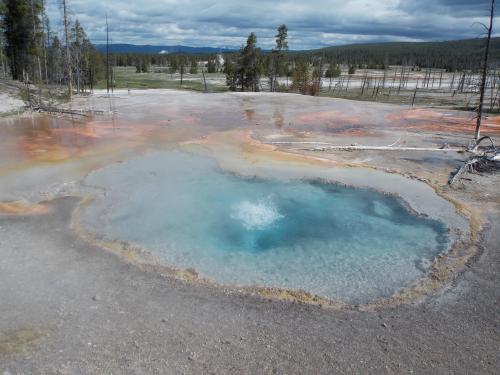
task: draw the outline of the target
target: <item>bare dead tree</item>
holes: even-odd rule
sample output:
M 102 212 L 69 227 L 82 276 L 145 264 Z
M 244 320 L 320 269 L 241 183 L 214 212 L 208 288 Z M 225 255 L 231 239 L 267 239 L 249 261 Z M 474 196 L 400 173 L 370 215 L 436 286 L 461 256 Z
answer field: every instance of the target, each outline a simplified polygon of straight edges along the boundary
M 489 27 L 484 26 L 487 28 L 487 36 L 485 52 L 483 63 L 481 80 L 480 85 L 480 95 L 479 104 L 477 110 L 477 117 L 476 128 L 475 132 L 474 139 L 477 142 L 480 137 L 480 130 L 483 113 L 483 108 L 485 93 L 488 67 L 489 53 L 491 37 L 493 26 L 494 10 L 495 4 L 495 0 L 491 0 L 490 15 Z
M 322 84 L 323 68 L 323 64 L 322 66 L 323 59 L 320 57 L 318 61 L 318 72 L 317 77 L 318 95 L 319 95 L 321 91 Z
M 42 42 L 43 52 L 44 66 L 45 80 L 47 87 L 49 84 L 48 70 L 47 55 L 47 49 L 49 46 L 50 42 L 48 41 L 50 37 L 49 22 L 45 7 L 45 1 L 43 0 L 41 1 L 42 13 L 42 33 L 47 36 L 47 42 L 44 40 Z M 41 38 L 44 39 L 43 37 Z
M 399 83 L 398 89 L 397 91 L 399 96 L 399 94 L 404 82 L 405 72 L 405 67 L 404 64 L 401 68 L 401 71 Z
M 367 84 L 368 80 L 368 72 L 366 68 L 363 77 L 363 79 L 361 87 L 361 96 L 363 96 L 365 91 L 365 88 Z
M 454 70 L 453 75 L 450 85 L 450 90 L 453 90 L 454 85 L 455 81 L 455 77 L 456 73 Z
M 386 56 L 384 60 L 384 72 L 383 79 L 382 88 L 385 89 L 387 78 L 389 65 L 388 67 L 388 63 L 389 64 L 387 56 Z
M 179 68 L 180 76 L 180 85 L 182 88 L 183 82 L 183 78 L 185 71 L 185 63 L 183 58 L 181 56 L 180 61 L 180 70 Z
M 109 47 L 110 52 L 109 53 L 112 58 L 113 56 L 113 61 L 112 61 L 110 66 L 109 69 L 110 75 L 109 73 L 110 79 L 110 84 L 112 96 L 114 93 L 114 85 L 115 81 L 114 72 L 114 68 L 112 67 L 116 66 L 116 57 L 113 53 L 112 47 L 113 45 L 113 40 L 111 37 Z
M 70 49 L 69 32 L 69 24 L 67 8 L 67 0 L 62 0 L 63 13 L 64 27 L 65 38 L 66 48 L 66 56 L 67 72 L 67 76 L 68 94 L 70 101 L 72 97 L 72 66 Z
M 417 79 L 416 85 L 412 99 L 411 107 L 413 107 L 416 99 L 418 88 L 419 83 L 419 79 Z
M 206 79 L 205 73 L 202 69 L 202 73 L 204 84 L 205 92 L 208 92 L 207 84 Z
M 109 52 L 109 27 L 107 13 L 106 16 L 106 80 L 107 94 L 109 94 L 110 90 L 110 77 Z
M 487 81 L 489 53 L 494 14 L 495 0 L 491 0 L 490 9 L 490 14 L 489 27 L 483 25 L 487 31 L 487 35 L 485 53 L 483 62 L 481 78 L 479 84 L 480 97 L 477 109 L 477 119 L 474 140 L 474 145 L 468 149 L 474 155 L 450 178 L 449 183 L 451 185 L 457 181 L 464 172 L 474 172 L 480 170 L 495 170 L 499 168 L 500 157 L 500 153 L 496 148 L 492 139 L 488 136 L 480 137 L 480 130 L 483 112 L 483 108 Z M 491 147 L 485 150 L 480 148 L 480 143 L 485 140 L 489 140 L 491 143 Z

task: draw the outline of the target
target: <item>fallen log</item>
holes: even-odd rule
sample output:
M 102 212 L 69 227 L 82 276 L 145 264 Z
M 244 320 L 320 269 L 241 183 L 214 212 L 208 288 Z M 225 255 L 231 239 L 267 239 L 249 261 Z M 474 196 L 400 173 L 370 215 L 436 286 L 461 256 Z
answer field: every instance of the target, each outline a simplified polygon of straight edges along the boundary
M 53 107 L 45 106 L 38 106 L 33 108 L 33 111 L 41 113 L 53 113 L 73 115 L 83 116 L 87 117 L 91 115 L 96 114 L 102 115 L 106 112 L 102 110 L 96 110 L 74 109 L 70 109 Z
M 396 151 L 425 151 L 450 152 L 448 151 L 457 152 L 463 152 L 466 150 L 462 148 L 443 148 L 421 147 L 414 147 L 392 146 L 393 145 L 385 146 L 375 146 L 353 145 L 337 145 L 329 143 L 323 142 L 313 142 L 299 141 L 295 142 L 291 141 L 288 142 L 284 141 L 276 141 L 274 142 L 269 142 L 269 144 L 276 145 L 316 145 L 321 147 L 305 148 L 301 148 L 301 150 L 314 151 L 319 151 L 336 150 L 343 151 L 366 150 Z

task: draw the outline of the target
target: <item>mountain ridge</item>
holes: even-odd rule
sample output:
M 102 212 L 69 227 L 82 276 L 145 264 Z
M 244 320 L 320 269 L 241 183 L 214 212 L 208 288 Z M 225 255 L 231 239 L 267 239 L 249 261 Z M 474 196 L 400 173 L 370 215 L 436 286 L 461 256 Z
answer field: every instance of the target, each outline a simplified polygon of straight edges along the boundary
M 227 53 L 236 51 L 237 49 L 211 47 L 195 47 L 180 45 L 163 46 L 151 45 L 139 45 L 123 43 L 118 44 L 110 44 L 110 50 L 114 53 L 127 53 L 148 54 L 173 53 L 198 54 L 213 53 Z M 106 44 L 96 44 L 95 46 L 97 50 L 103 53 L 106 52 Z
M 422 42 L 400 42 L 396 41 L 392 42 L 356 43 L 300 50 L 290 50 L 290 53 L 298 54 L 305 53 L 312 53 L 314 54 L 353 49 L 371 49 L 418 48 L 416 49 L 427 48 L 454 47 L 459 48 L 480 48 L 484 38 L 474 38 L 474 39 Z M 213 47 L 207 46 L 197 47 L 182 45 L 150 45 L 152 44 L 141 45 L 126 43 L 117 43 L 109 45 L 112 53 L 130 53 L 151 54 L 164 52 L 169 53 L 203 54 L 204 53 L 231 53 L 239 50 L 239 48 L 223 47 Z M 494 37 L 491 41 L 493 51 L 500 50 L 500 37 Z M 106 52 L 106 44 L 96 44 L 95 46 L 99 52 Z

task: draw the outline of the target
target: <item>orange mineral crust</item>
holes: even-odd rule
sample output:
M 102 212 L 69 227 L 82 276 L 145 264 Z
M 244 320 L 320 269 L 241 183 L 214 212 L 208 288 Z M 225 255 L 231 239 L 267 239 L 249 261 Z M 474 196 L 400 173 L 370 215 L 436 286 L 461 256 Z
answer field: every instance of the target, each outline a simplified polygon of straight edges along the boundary
M 467 133 L 473 133 L 475 129 L 476 121 L 473 113 L 454 112 L 450 112 L 427 109 L 408 109 L 387 115 L 387 120 L 394 125 L 406 129 L 444 132 Z M 485 117 L 482 122 L 482 132 L 485 134 L 491 134 L 496 135 L 500 134 L 500 117 L 496 116 L 494 117 Z

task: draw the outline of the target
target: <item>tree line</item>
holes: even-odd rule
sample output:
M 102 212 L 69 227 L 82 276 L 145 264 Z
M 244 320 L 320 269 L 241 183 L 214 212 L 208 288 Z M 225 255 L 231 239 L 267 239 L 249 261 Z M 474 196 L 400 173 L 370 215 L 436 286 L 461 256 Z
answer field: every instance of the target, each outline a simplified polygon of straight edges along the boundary
M 145 73 L 151 71 L 153 67 L 173 74 L 178 72 L 182 69 L 192 74 L 197 74 L 203 70 L 209 73 L 216 73 L 222 71 L 223 65 L 216 54 L 198 54 L 194 55 L 190 54 L 167 54 L 133 53 L 114 53 L 111 48 L 111 62 L 113 66 L 124 67 L 136 67 L 136 73 Z
M 483 59 L 485 42 L 484 38 L 464 40 L 439 42 L 396 42 L 373 44 L 362 44 L 328 47 L 311 51 L 294 52 L 294 54 L 302 56 L 317 57 L 321 56 L 327 59 L 336 61 L 340 64 L 347 64 L 376 69 L 383 69 L 389 65 L 397 65 L 414 66 L 425 69 L 430 68 L 436 68 L 445 69 L 450 72 L 466 70 L 473 70 L 478 71 Z M 500 38 L 492 38 L 490 51 L 492 59 L 496 61 L 500 59 Z

